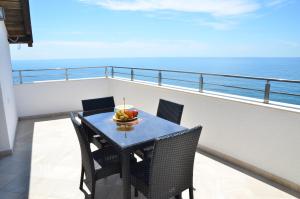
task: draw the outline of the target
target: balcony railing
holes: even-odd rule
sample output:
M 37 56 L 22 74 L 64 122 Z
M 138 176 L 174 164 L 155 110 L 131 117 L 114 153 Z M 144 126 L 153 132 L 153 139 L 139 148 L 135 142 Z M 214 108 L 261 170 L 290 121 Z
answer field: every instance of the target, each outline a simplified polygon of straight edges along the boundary
M 101 66 L 97 67 L 63 68 L 38 69 L 26 70 L 13 70 L 13 74 L 14 84 L 32 83 L 35 82 L 57 80 L 64 80 L 88 78 L 106 77 L 107 78 L 125 78 L 132 81 L 144 81 L 153 83 L 159 86 L 176 86 L 184 89 L 202 92 L 215 92 L 233 95 L 248 97 L 262 100 L 262 102 L 267 103 L 271 101 L 292 104 L 300 105 L 300 80 L 294 80 L 270 78 L 245 76 L 222 74 L 204 73 L 173 70 L 127 67 L 105 66 Z

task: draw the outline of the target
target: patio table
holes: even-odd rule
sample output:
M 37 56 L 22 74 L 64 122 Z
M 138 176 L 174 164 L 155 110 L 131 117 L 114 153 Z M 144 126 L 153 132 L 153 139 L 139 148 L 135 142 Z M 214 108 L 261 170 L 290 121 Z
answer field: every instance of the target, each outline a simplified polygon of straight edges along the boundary
M 102 136 L 120 153 L 121 157 L 122 169 L 123 191 L 123 199 L 131 199 L 131 192 L 130 159 L 130 155 L 137 149 L 141 148 L 150 144 L 154 142 L 158 138 L 162 136 L 168 135 L 180 131 L 185 130 L 186 128 L 153 115 L 139 110 L 138 120 L 134 122 L 130 125 L 120 125 L 113 120 L 114 112 L 100 113 L 93 113 L 92 115 L 83 113 L 84 112 L 79 113 L 79 118 L 88 126 L 98 134 Z

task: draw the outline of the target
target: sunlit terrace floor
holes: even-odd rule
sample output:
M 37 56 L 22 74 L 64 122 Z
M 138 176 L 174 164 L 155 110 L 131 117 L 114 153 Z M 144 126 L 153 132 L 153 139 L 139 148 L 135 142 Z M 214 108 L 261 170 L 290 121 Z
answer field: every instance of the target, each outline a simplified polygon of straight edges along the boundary
M 70 120 L 64 116 L 39 119 L 31 119 L 23 120 L 19 122 L 14 151 L 13 155 L 0 159 L 0 199 L 21 199 L 25 198 L 36 199 L 83 199 L 84 195 L 78 189 L 79 184 L 80 166 L 80 151 L 78 142 Z M 197 152 L 195 161 L 194 184 L 196 189 L 195 194 L 195 198 L 214 199 L 223 199 L 227 198 L 234 199 L 245 199 L 250 198 L 273 199 L 294 198 L 294 197 L 278 189 L 217 161 Z M 122 198 L 122 184 L 118 174 L 98 183 L 96 198 L 113 199 L 117 199 Z M 188 198 L 187 193 L 184 193 L 183 198 Z M 144 198 L 140 194 L 140 198 Z

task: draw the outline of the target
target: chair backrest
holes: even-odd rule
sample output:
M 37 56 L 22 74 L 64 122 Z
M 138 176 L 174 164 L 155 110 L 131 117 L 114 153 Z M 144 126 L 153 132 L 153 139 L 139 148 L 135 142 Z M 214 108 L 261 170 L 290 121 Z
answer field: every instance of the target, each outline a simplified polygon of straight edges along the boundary
M 161 199 L 162 198 L 169 198 L 176 195 L 189 188 L 193 186 L 193 170 L 195 154 L 202 128 L 203 127 L 199 126 L 188 130 L 182 131 L 166 137 L 162 137 L 157 140 L 154 145 L 153 156 L 150 164 L 149 183 L 149 198 Z
M 179 104 L 172 102 L 166 100 L 160 99 L 157 112 L 157 116 L 159 117 L 175 123 L 178 124 L 182 123 L 181 122 L 182 115 L 183 111 L 184 105 Z
M 82 100 L 82 104 L 83 110 L 84 112 L 89 111 L 95 111 L 106 112 L 110 112 L 114 110 L 115 104 L 113 96 L 109 97 L 99 98 L 94 99 L 90 99 Z
M 95 171 L 94 162 L 91 151 L 90 146 L 87 139 L 86 134 L 83 127 L 82 126 L 75 118 L 75 114 L 72 112 L 71 111 L 70 116 L 71 120 L 75 129 L 79 142 L 81 151 L 82 163 L 82 165 L 84 169 L 86 177 L 86 179 L 88 182 L 92 182 L 92 180 L 94 177 Z

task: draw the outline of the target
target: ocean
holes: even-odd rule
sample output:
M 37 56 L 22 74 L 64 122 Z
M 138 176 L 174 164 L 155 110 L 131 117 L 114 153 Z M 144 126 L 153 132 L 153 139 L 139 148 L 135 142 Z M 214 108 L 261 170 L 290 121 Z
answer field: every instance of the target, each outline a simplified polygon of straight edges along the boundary
M 17 60 L 13 61 L 13 69 L 34 69 L 57 68 L 62 68 L 66 67 L 70 68 L 96 66 L 114 66 L 161 69 L 189 71 L 195 72 L 208 73 L 224 74 L 271 78 L 295 80 L 300 80 L 300 58 L 102 58 L 100 59 L 75 59 L 53 60 Z M 208 76 L 204 76 L 204 90 L 219 92 L 229 94 L 233 94 L 260 99 L 264 99 L 264 94 L 261 90 L 265 88 L 265 81 L 255 80 L 235 79 L 231 78 Z M 280 102 L 300 105 L 300 83 L 285 83 L 271 82 L 271 91 L 270 100 Z M 175 73 L 163 73 L 163 84 L 168 84 L 196 89 L 199 88 L 199 75 L 179 75 Z M 52 71 L 44 71 L 42 72 L 28 72 L 22 75 L 27 76 L 22 81 L 26 83 L 29 82 L 46 80 L 63 79 L 64 75 L 63 71 L 56 72 Z M 70 73 L 70 78 L 78 78 L 93 77 L 96 75 L 103 76 L 105 71 L 97 71 L 93 69 L 83 71 L 73 70 Z M 135 79 L 157 82 L 157 72 L 143 71 L 135 71 Z M 115 69 L 115 76 L 125 77 L 129 78 L 130 70 Z M 14 74 L 14 78 L 16 83 L 18 82 L 18 74 Z M 299 96 L 280 94 L 278 93 L 287 93 L 299 95 Z M 255 90 L 244 89 L 240 89 L 239 87 L 254 89 Z M 186 80 L 188 81 L 179 81 L 173 79 Z

